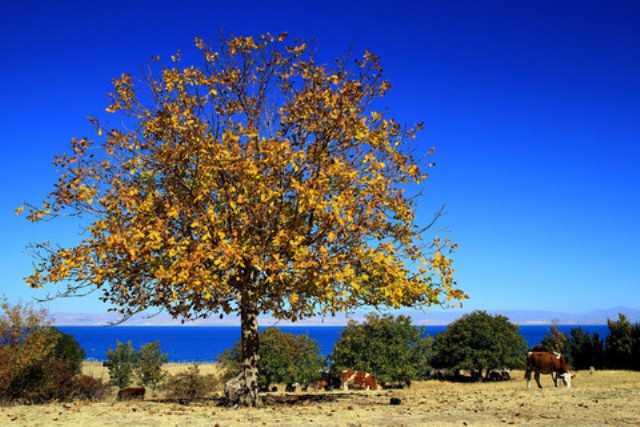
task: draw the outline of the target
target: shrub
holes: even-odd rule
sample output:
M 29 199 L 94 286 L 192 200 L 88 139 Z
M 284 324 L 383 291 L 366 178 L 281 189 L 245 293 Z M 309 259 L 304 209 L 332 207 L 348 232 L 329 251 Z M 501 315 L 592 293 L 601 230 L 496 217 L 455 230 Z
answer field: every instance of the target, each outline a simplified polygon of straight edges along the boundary
M 57 336 L 55 346 L 53 349 L 51 356 L 56 359 L 64 361 L 68 365 L 70 370 L 75 374 L 81 374 L 82 363 L 86 354 L 74 337 L 71 335 L 63 333 L 53 327 L 54 332 Z
M 499 315 L 492 316 L 483 311 L 476 311 L 463 317 L 449 325 L 447 329 L 434 337 L 434 354 L 433 363 L 434 367 L 455 370 L 470 370 L 477 379 L 481 379 L 483 369 L 486 369 L 487 376 L 491 370 L 507 368 L 523 368 L 527 346 L 525 339 L 519 334 L 517 325 L 511 323 L 506 317 Z
M 425 327 L 412 326 L 410 317 L 401 315 L 395 318 L 390 315 L 380 316 L 371 313 L 361 325 L 351 320 L 335 344 L 333 352 L 330 358 L 333 362 L 332 371 L 336 373 L 348 369 L 365 371 L 373 374 L 378 381 L 389 382 L 420 379 L 425 377 L 429 367 L 429 361 L 431 354 L 431 338 L 425 335 Z
M 320 353 L 319 343 L 305 335 L 298 334 L 284 333 L 277 328 L 269 328 L 260 332 L 260 348 L 259 383 L 266 388 L 272 383 L 291 383 L 298 382 L 302 384 L 309 384 L 320 377 L 320 373 L 324 365 L 324 361 Z M 224 380 L 235 377 L 242 370 L 242 358 L 239 341 L 231 349 L 227 349 L 218 357 L 218 361 L 223 364 L 225 371 Z
M 141 385 L 151 387 L 154 393 L 158 384 L 164 380 L 166 375 L 162 369 L 162 367 L 168 360 L 168 354 L 160 351 L 159 341 L 158 341 L 142 345 L 138 353 L 138 364 L 136 368 L 136 372 L 138 376 Z
M 51 353 L 55 345 L 55 340 L 46 317 L 46 310 L 35 310 L 32 305 L 17 304 L 12 306 L 5 297 L 0 305 L 0 400 L 9 401 L 22 398 L 29 399 L 33 392 L 41 386 L 44 376 L 43 365 Z
M 117 346 L 115 351 L 110 348 L 106 355 L 109 363 L 108 368 L 111 384 L 123 388 L 130 385 L 135 370 L 138 365 L 139 356 L 133 348 L 130 340 L 125 345 L 121 342 L 117 341 Z
M 175 375 L 168 375 L 162 389 L 166 394 L 166 399 L 174 399 L 182 401 L 188 401 L 205 397 L 213 391 L 217 385 L 219 381 L 216 376 L 211 374 L 207 375 L 201 375 L 197 364 L 188 368 L 186 372 L 179 373 Z
M 98 401 L 103 399 L 110 391 L 111 385 L 102 381 L 101 379 L 97 379 L 91 376 L 81 374 L 76 376 L 73 380 L 71 395 L 73 399 L 93 401 Z

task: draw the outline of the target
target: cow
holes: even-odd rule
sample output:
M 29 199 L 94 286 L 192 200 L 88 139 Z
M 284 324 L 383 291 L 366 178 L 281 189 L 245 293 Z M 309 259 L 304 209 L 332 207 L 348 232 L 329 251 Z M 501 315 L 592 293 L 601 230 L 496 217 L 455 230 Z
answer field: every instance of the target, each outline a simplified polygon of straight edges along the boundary
M 348 386 L 352 384 L 356 386 L 362 387 L 366 390 L 380 389 L 381 387 L 375 380 L 374 376 L 364 371 L 357 371 L 348 370 L 342 371 L 341 378 L 341 382 L 343 391 L 348 390 Z
M 531 389 L 531 372 L 535 373 L 535 379 L 539 388 L 542 388 L 540 381 L 540 374 L 551 374 L 555 387 L 558 388 L 558 376 L 561 377 L 567 388 L 571 388 L 571 379 L 574 377 L 568 371 L 564 357 L 560 353 L 542 352 L 528 352 L 526 360 L 526 367 L 525 378 L 527 381 L 527 388 Z
M 296 392 L 297 388 L 300 387 L 300 384 L 296 382 L 287 384 L 286 383 L 285 392 Z
M 325 380 L 317 380 L 313 385 L 313 386 L 315 390 L 319 390 L 323 389 L 327 390 L 328 387 L 329 389 L 329 382 Z
M 127 387 L 119 390 L 117 396 L 117 400 L 121 401 L 126 400 L 144 400 L 144 396 L 146 391 L 144 387 Z

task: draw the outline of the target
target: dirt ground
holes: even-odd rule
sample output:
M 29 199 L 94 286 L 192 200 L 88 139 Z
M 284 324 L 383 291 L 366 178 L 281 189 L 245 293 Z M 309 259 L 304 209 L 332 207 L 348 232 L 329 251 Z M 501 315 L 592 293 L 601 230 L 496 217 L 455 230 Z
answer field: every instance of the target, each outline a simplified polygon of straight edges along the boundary
M 267 407 L 262 409 L 226 408 L 218 405 L 218 400 L 214 399 L 183 405 L 148 396 L 141 402 L 115 402 L 115 393 L 104 402 L 55 403 L 46 405 L 0 407 L 0 425 L 35 426 L 276 426 L 433 426 L 513 425 L 612 426 L 640 425 L 640 372 L 618 371 L 578 372 L 571 389 L 561 388 L 555 389 L 549 375 L 542 377 L 543 389 L 527 390 L 522 372 L 514 371 L 510 381 L 486 383 L 454 383 L 435 381 L 415 382 L 410 389 L 399 390 L 332 392 L 321 391 L 289 393 L 278 392 L 265 395 Z M 108 378 L 106 370 L 97 364 L 87 364 L 83 370 L 97 377 Z M 201 374 L 216 372 L 215 365 L 201 365 Z M 173 373 L 186 369 L 186 365 L 169 365 L 168 370 Z M 390 405 L 392 396 L 401 400 L 399 405 Z

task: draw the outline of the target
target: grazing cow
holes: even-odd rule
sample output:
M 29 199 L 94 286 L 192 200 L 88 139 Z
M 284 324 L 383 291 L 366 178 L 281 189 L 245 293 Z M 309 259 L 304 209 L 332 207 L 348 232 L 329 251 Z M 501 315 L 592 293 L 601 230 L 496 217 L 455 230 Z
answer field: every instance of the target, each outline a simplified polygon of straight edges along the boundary
M 119 390 L 116 398 L 120 401 L 125 400 L 144 400 L 145 391 L 146 391 L 144 387 L 127 387 Z
M 297 388 L 301 385 L 300 384 L 296 382 L 294 383 L 290 383 L 286 385 L 285 390 L 287 392 L 296 392 Z
M 352 384 L 356 386 L 365 388 L 365 390 L 376 389 L 381 389 L 380 385 L 376 382 L 374 377 L 370 374 L 362 371 L 357 371 L 347 370 L 343 371 L 341 376 L 342 388 L 345 392 L 347 390 L 349 385 Z
M 317 380 L 314 384 L 313 386 L 315 390 L 319 390 L 324 389 L 326 390 L 329 386 L 329 382 L 325 380 Z
M 568 371 L 564 357 L 560 353 L 542 352 L 529 352 L 527 355 L 525 377 L 527 381 L 527 388 L 530 388 L 531 378 L 531 372 L 535 373 L 535 379 L 539 388 L 542 388 L 540 381 L 540 374 L 551 374 L 555 387 L 558 388 L 558 376 L 561 377 L 567 388 L 571 388 L 571 380 L 573 377 Z
M 510 380 L 510 373 L 509 369 L 492 369 L 487 372 L 486 378 L 487 381 L 505 381 Z

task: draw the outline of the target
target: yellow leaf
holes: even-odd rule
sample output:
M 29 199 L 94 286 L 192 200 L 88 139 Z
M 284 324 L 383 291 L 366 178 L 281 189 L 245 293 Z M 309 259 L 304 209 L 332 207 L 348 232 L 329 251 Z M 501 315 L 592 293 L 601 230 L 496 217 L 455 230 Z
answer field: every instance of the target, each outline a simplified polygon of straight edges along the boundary
M 15 211 L 17 215 L 20 215 L 24 210 L 24 206 L 19 206 L 21 207 L 18 207 Z

